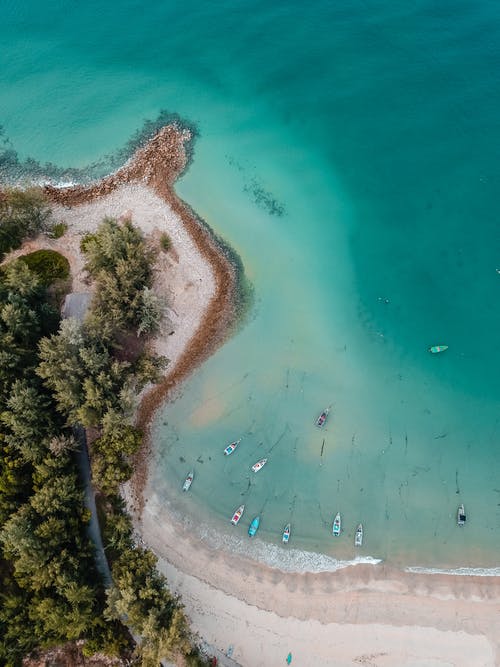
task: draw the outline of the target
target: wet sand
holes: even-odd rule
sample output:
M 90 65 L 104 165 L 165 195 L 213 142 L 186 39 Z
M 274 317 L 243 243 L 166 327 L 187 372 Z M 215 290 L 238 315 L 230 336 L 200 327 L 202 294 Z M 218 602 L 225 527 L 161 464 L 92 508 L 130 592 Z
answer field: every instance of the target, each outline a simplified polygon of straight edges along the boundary
M 174 520 L 165 507 L 159 507 L 152 489 L 145 493 L 149 499 L 137 528 L 145 542 L 160 557 L 159 568 L 167 577 L 171 588 L 181 595 L 193 628 L 207 641 L 223 651 L 234 646 L 233 657 L 239 664 L 250 667 L 284 664 L 288 652 L 292 652 L 293 664 L 304 666 L 354 667 L 361 664 L 376 667 L 493 667 L 500 664 L 500 579 L 494 577 L 418 574 L 399 571 L 384 565 L 355 565 L 334 572 L 298 573 L 284 572 L 220 549 L 212 548 Z

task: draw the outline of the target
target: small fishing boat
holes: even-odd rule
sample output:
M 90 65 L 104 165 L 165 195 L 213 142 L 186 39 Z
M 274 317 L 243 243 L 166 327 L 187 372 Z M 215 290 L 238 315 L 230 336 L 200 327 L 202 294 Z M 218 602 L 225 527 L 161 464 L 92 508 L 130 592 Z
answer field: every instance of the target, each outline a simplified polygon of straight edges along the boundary
M 434 354 L 442 352 L 448 349 L 449 346 L 445 345 L 437 345 L 429 348 L 429 352 L 430 352 Z
M 362 546 L 363 538 L 363 528 L 362 524 L 359 524 L 356 530 L 355 537 L 355 542 L 354 542 L 356 547 L 360 547 Z
M 243 514 L 245 506 L 241 505 L 233 514 L 231 521 L 231 524 L 236 526 L 240 520 Z
M 238 441 L 233 442 L 224 449 L 224 455 L 228 456 L 234 452 L 241 440 L 242 439 L 236 440 Z
M 341 529 L 341 517 L 340 512 L 338 512 L 335 517 L 333 523 L 332 531 L 333 535 L 334 536 L 338 537 L 340 535 Z
M 325 424 L 330 410 L 330 408 L 326 408 L 318 417 L 315 422 L 315 424 L 318 428 L 322 428 Z
M 261 517 L 257 516 L 252 521 L 248 530 L 248 535 L 251 537 L 255 535 L 259 527 L 260 522 L 260 518 Z
M 187 476 L 184 482 L 182 489 L 184 491 L 188 491 L 193 481 L 194 477 L 194 473 L 190 472 Z
M 464 526 L 466 522 L 466 515 L 465 511 L 464 504 L 462 504 L 458 507 L 457 514 L 457 524 L 460 526 Z
M 282 537 L 282 541 L 284 544 L 288 544 L 290 537 L 291 529 L 291 525 L 290 523 L 285 526 Z
M 262 469 L 267 462 L 269 460 L 266 458 L 264 458 L 255 463 L 251 468 L 253 472 L 257 472 Z

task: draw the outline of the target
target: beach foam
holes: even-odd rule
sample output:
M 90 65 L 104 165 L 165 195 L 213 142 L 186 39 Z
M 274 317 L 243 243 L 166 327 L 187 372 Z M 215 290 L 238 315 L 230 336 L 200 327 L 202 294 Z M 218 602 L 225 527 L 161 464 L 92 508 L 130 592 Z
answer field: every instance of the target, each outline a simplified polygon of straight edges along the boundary
M 204 522 L 199 523 L 177 511 L 169 503 L 169 511 L 174 522 L 180 524 L 186 533 L 194 535 L 208 547 L 214 550 L 221 550 L 236 556 L 241 556 L 287 573 L 310 573 L 333 572 L 356 565 L 377 565 L 383 560 L 370 556 L 358 556 L 352 559 L 338 559 L 326 554 L 271 543 L 258 537 L 251 539 L 246 535 L 246 529 L 244 534 L 219 530 Z M 163 519 L 164 515 L 160 507 L 156 506 L 154 513 L 158 512 L 158 517 Z M 150 502 L 148 510 L 152 510 L 153 506 Z
M 421 574 L 440 574 L 458 576 L 470 576 L 493 577 L 500 577 L 500 567 L 486 568 L 463 567 L 446 569 L 448 568 L 429 568 L 417 566 L 404 567 L 405 572 Z

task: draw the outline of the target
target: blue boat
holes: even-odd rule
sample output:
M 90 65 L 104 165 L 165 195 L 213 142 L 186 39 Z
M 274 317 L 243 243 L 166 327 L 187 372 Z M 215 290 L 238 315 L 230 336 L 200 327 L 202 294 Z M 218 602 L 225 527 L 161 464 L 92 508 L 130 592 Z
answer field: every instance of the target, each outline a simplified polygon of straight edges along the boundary
M 239 443 L 240 443 L 241 439 L 237 439 L 239 440 L 233 442 L 224 449 L 224 455 L 228 456 L 232 454 L 235 450 Z
M 257 516 L 252 521 L 249 528 L 248 533 L 250 537 L 254 536 L 256 533 L 259 527 L 260 522 L 260 518 L 261 517 Z

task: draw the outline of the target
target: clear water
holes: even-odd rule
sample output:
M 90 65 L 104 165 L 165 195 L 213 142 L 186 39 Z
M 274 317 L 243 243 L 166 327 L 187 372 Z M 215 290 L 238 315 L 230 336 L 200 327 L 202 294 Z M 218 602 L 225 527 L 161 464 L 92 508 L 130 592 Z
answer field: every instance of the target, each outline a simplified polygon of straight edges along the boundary
M 353 537 L 358 521 L 365 525 L 365 545 L 360 552 L 401 564 L 442 567 L 495 566 L 500 540 L 500 381 L 500 295 L 499 117 L 500 12 L 496 3 L 353 1 L 344 3 L 252 2 L 187 3 L 126 1 L 102 3 L 3 2 L 0 33 L 0 124 L 20 160 L 27 158 L 80 168 L 119 149 L 142 123 L 166 108 L 196 123 L 200 131 L 193 164 L 176 189 L 240 255 L 255 290 L 255 305 L 241 330 L 183 386 L 180 397 L 157 416 L 155 446 L 158 463 L 152 481 L 157 499 L 203 524 L 201 530 L 249 545 L 245 530 L 256 513 L 263 517 L 256 544 L 278 545 L 284 523 L 293 522 L 291 546 L 349 560 L 354 556 Z M 330 403 L 333 412 L 323 433 L 312 425 L 317 414 Z M 228 530 L 230 514 L 243 501 L 247 508 L 239 528 Z M 464 531 L 455 526 L 456 507 L 463 500 L 470 519 Z M 331 538 L 331 522 L 336 511 L 342 511 L 344 531 L 340 539 Z M 237 437 L 244 438 L 232 457 L 222 457 L 223 446 Z M 190 494 L 179 491 L 188 470 L 196 471 Z M 268 455 L 268 465 L 255 476 L 249 466 Z M 449 344 L 446 354 L 429 355 L 428 345 Z M 286 562 L 285 550 L 279 549 L 272 558 Z

